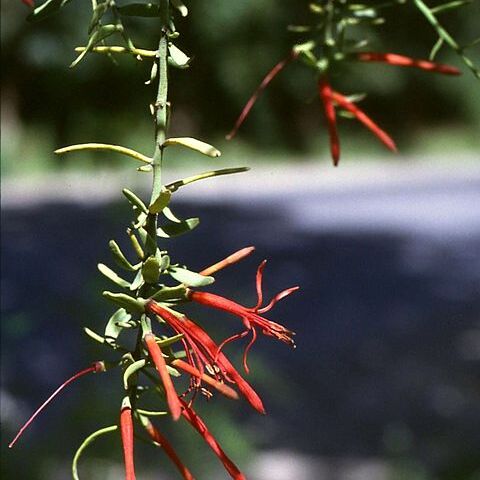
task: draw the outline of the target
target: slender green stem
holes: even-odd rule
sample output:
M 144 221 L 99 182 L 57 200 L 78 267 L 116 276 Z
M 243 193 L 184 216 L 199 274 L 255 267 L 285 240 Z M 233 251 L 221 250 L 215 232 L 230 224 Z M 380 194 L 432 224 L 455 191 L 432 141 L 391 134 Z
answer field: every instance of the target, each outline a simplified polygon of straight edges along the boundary
M 413 0 L 416 6 L 436 31 L 439 37 L 457 53 L 466 65 L 479 80 L 480 78 L 480 72 L 470 58 L 465 55 L 464 50 L 445 29 L 439 22 L 430 8 L 421 0 Z
M 161 174 L 163 159 L 163 143 L 167 137 L 168 109 L 168 47 L 169 9 L 169 0 L 160 0 L 159 9 L 160 9 L 161 35 L 158 50 L 158 67 L 159 83 L 157 97 L 154 105 L 155 113 L 155 149 L 153 157 L 153 184 L 151 202 L 155 201 L 161 192 L 162 188 L 162 178 Z

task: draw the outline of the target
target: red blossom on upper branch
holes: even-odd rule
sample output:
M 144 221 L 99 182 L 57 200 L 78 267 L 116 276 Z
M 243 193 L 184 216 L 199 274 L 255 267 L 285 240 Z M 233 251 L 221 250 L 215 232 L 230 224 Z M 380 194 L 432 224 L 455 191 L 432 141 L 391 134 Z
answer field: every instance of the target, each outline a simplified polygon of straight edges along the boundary
M 396 152 L 397 148 L 392 138 L 383 130 L 364 112 L 360 109 L 346 97 L 332 89 L 327 77 L 327 72 L 333 71 L 337 63 L 350 60 L 365 62 L 378 62 L 396 66 L 417 68 L 423 70 L 448 75 L 461 75 L 460 71 L 455 67 L 426 60 L 413 58 L 393 53 L 364 52 L 348 55 L 344 55 L 327 62 L 328 67 L 324 67 L 318 83 L 318 91 L 323 104 L 330 142 L 330 151 L 334 166 L 338 165 L 340 158 L 340 143 L 337 125 L 337 117 L 335 108 L 338 107 L 350 113 L 376 136 L 391 151 Z M 273 67 L 257 88 L 244 107 L 231 132 L 227 136 L 228 140 L 233 138 L 253 107 L 260 95 L 270 83 L 287 64 L 301 55 L 301 51 L 293 49 L 290 55 Z

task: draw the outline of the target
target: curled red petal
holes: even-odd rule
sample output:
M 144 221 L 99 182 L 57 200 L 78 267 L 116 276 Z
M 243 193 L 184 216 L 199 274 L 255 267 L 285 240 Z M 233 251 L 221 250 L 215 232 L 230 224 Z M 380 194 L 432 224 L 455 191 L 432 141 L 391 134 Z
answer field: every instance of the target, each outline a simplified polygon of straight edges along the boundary
M 284 290 L 275 295 L 269 303 L 268 305 L 260 309 L 258 309 L 258 313 L 262 313 L 262 314 L 268 311 L 279 301 L 288 296 L 301 288 L 299 286 L 295 286 Z
M 289 62 L 295 59 L 299 55 L 293 49 L 289 56 L 279 62 L 269 71 L 253 94 L 245 105 L 233 128 L 226 137 L 229 141 L 235 136 L 238 130 L 243 123 L 261 94 L 269 84 Z
M 257 299 L 257 303 L 255 307 L 253 308 L 255 311 L 262 305 L 263 301 L 263 291 L 262 286 L 263 276 L 263 272 L 266 265 L 267 260 L 263 260 L 258 267 L 256 275 L 256 285 Z
M 186 420 L 196 429 L 220 460 L 231 477 L 235 480 L 246 480 L 245 477 L 235 464 L 229 458 L 222 449 L 217 441 L 210 432 L 205 424 L 195 411 L 182 401 L 184 408 L 182 413 Z
M 329 130 L 330 146 L 331 155 L 334 166 L 338 165 L 340 157 L 340 145 L 337 128 L 335 108 L 331 96 L 332 91 L 330 85 L 326 76 L 322 76 L 318 83 L 320 97 L 323 103 L 325 115 L 327 122 L 328 132 Z
M 166 396 L 169 409 L 174 420 L 179 420 L 181 413 L 181 405 L 170 375 L 167 369 L 166 363 L 160 348 L 156 342 L 154 334 L 148 333 L 144 336 L 144 341 L 146 346 L 158 372 L 161 380 L 165 389 Z
M 437 63 L 421 59 L 416 59 L 401 55 L 390 53 L 366 52 L 357 54 L 357 59 L 361 61 L 370 62 L 377 62 L 386 63 L 390 65 L 406 67 L 411 67 L 433 72 L 449 75 L 460 75 L 461 71 L 455 67 L 449 65 Z

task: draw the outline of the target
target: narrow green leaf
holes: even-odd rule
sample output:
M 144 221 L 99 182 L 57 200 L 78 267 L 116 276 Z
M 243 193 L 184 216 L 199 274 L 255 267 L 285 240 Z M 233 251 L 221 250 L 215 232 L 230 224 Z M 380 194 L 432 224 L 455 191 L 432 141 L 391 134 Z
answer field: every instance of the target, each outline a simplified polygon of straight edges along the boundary
M 186 17 L 188 14 L 188 9 L 183 3 L 181 0 L 171 0 L 172 5 L 179 11 L 182 17 Z
M 181 50 L 173 44 L 170 44 L 168 48 L 169 52 L 169 60 L 171 60 L 171 65 L 174 67 L 183 69 L 189 67 L 190 58 Z M 218 156 L 220 155 L 215 155 Z
M 108 267 L 105 265 L 101 263 L 100 262 L 97 266 L 99 271 L 110 280 L 114 283 L 123 288 L 128 288 L 130 287 L 130 283 L 119 276 L 112 270 Z
M 186 269 L 178 267 L 170 267 L 168 272 L 172 278 L 185 285 L 193 287 L 199 287 L 209 285 L 215 281 L 213 277 L 208 276 L 204 276 L 198 273 L 190 271 Z
M 160 264 L 157 258 L 151 256 L 144 261 L 142 268 L 142 275 L 145 282 L 153 284 L 158 282 L 159 277 L 160 273 Z
M 169 412 L 165 411 L 154 411 L 137 408 L 136 409 L 136 413 L 140 414 L 140 416 L 139 414 L 140 420 L 142 415 L 147 416 L 161 416 L 168 415 Z
M 170 138 L 165 141 L 162 146 L 164 147 L 172 145 L 182 146 L 193 150 L 213 158 L 218 157 L 222 154 L 220 151 L 211 145 L 197 139 L 189 137 L 179 137 L 177 138 Z
M 100 436 L 117 430 L 119 426 L 115 425 L 103 428 L 96 431 L 90 435 L 85 439 L 77 450 L 74 456 L 72 463 L 72 475 L 74 480 L 79 480 L 78 471 L 78 462 L 85 449 L 94 441 Z
M 71 63 L 70 68 L 75 67 L 94 46 L 106 38 L 115 33 L 123 31 L 123 27 L 120 25 L 110 24 L 102 26 L 91 35 L 87 43 L 85 50 Z
M 198 226 L 201 221 L 197 218 L 191 218 L 179 223 L 174 223 L 167 225 L 161 227 L 157 229 L 157 236 L 164 238 L 168 238 L 184 234 L 192 230 Z
M 65 147 L 58 149 L 53 152 L 56 154 L 62 154 L 75 152 L 80 151 L 110 151 L 128 156 L 143 163 L 151 164 L 152 160 L 151 158 L 140 153 L 134 150 L 129 148 L 116 145 L 107 144 L 99 143 L 87 143 L 85 144 L 78 144 Z
M 136 268 L 128 261 L 118 245 L 114 240 L 110 240 L 109 243 L 109 247 L 112 254 L 118 265 L 129 271 L 134 271 Z
M 156 342 L 161 348 L 169 346 L 177 342 L 183 338 L 184 336 L 183 334 L 179 334 L 174 336 L 159 340 L 158 338 Z
M 162 212 L 165 217 L 172 222 L 177 223 L 181 223 L 182 221 L 182 220 L 175 216 L 172 211 L 169 207 L 165 207 Z
M 166 287 L 164 286 L 158 291 L 153 295 L 150 298 L 154 300 L 163 302 L 169 300 L 184 299 L 186 294 L 186 289 L 184 285 L 173 287 Z
M 56 12 L 71 0 L 48 0 L 42 4 L 34 9 L 33 12 L 28 15 L 27 20 L 30 21 L 38 21 L 42 20 L 47 17 Z
M 143 201 L 134 193 L 130 190 L 125 188 L 121 191 L 127 199 L 131 205 L 137 208 L 141 211 L 146 214 L 148 214 L 148 210 L 147 207 Z
M 111 316 L 107 323 L 104 334 L 105 340 L 107 343 L 112 344 L 117 339 L 123 328 L 118 323 L 124 322 L 128 322 L 132 317 L 124 308 L 120 308 Z
M 105 298 L 117 305 L 124 308 L 129 312 L 136 313 L 143 313 L 145 309 L 145 300 L 138 298 L 136 299 L 128 295 L 121 293 L 116 293 L 105 291 L 102 294 Z
M 179 180 L 166 185 L 166 188 L 172 192 L 172 193 L 179 189 L 180 187 L 202 180 L 217 176 L 240 173 L 250 170 L 248 167 L 238 167 L 234 168 L 228 168 L 222 169 L 206 172 Z
M 125 370 L 123 377 L 123 381 L 125 390 L 128 390 L 129 386 L 128 381 L 131 376 L 144 367 L 146 363 L 146 359 L 143 359 L 136 361 L 128 366 Z
M 144 284 L 144 280 L 142 272 L 142 269 L 140 269 L 132 282 L 132 283 L 130 286 L 130 290 L 133 291 L 134 291 L 140 288 Z
M 156 214 L 162 211 L 169 204 L 171 197 L 171 192 L 167 189 L 163 189 L 154 201 L 149 205 L 148 209 L 150 213 L 155 214 Z
M 91 338 L 99 343 L 103 344 L 105 343 L 105 339 L 101 336 L 96 333 L 92 330 L 87 327 L 84 327 L 83 329 L 86 334 Z

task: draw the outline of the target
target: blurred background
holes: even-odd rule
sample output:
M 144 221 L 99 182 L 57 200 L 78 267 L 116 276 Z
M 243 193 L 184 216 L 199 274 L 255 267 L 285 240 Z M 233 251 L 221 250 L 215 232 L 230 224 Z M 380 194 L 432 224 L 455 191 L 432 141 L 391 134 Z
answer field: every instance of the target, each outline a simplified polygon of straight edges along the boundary
M 167 244 L 175 260 L 198 270 L 250 243 L 257 246 L 255 255 L 219 275 L 213 290 L 249 306 L 255 301 L 254 278 L 257 263 L 268 256 L 265 280 L 267 295 L 298 283 L 302 291 L 279 303 L 268 316 L 298 332 L 296 351 L 267 338 L 259 340 L 250 355 L 251 379 L 265 400 L 269 416 L 260 418 L 243 404 L 216 399 L 198 402 L 198 409 L 226 450 L 252 480 L 480 480 L 480 136 L 480 85 L 449 50 L 440 53 L 439 60 L 461 67 L 465 75 L 455 78 L 378 65 L 358 65 L 332 81 L 339 91 L 369 93 L 362 106 L 396 139 L 401 154 L 391 155 L 357 123 L 342 119 L 340 129 L 343 153 L 339 169 L 332 168 L 322 110 L 311 73 L 300 65 L 289 65 L 263 95 L 233 143 L 224 140 L 246 100 L 269 69 L 287 54 L 296 37 L 285 26 L 305 22 L 308 2 L 261 0 L 245 2 L 208 1 L 191 2 L 189 18 L 178 21 L 180 47 L 194 58 L 189 70 L 172 72 L 173 135 L 196 136 L 222 149 L 221 159 L 206 159 L 172 150 L 167 159 L 167 181 L 214 168 L 247 165 L 255 171 L 186 187 L 172 205 L 180 216 L 199 216 L 202 224 L 191 234 Z M 84 44 L 90 11 L 77 0 L 46 21 L 31 25 L 24 20 L 29 9 L 16 0 L 1 3 L 2 67 L 2 345 L 1 356 L 2 474 L 7 478 L 63 480 L 69 478 L 70 458 L 84 437 L 97 428 L 116 423 L 122 394 L 118 372 L 87 378 L 72 386 L 40 417 L 12 452 L 5 446 L 34 408 L 65 378 L 96 359 L 110 356 L 81 333 L 83 325 L 99 332 L 113 310 L 98 293 L 110 286 L 95 269 L 98 261 L 112 265 L 107 244 L 111 237 L 126 245 L 124 231 L 131 211 L 119 192 L 124 185 L 146 195 L 150 180 L 122 157 L 100 154 L 54 157 L 53 149 L 73 143 L 98 142 L 121 144 L 151 154 L 153 130 L 148 107 L 155 90 L 143 83 L 149 78 L 150 64 L 119 56 L 117 64 L 93 54 L 72 71 L 67 68 L 74 57 L 73 47 Z M 426 58 L 435 40 L 432 30 L 412 8 L 401 8 L 372 33 L 372 49 Z M 215 457 L 189 429 L 166 421 L 161 424 L 198 478 L 226 479 Z M 91 447 L 81 464 L 81 478 L 112 480 L 123 477 L 119 439 L 112 434 Z M 480 36 L 480 4 L 479 0 L 443 19 L 450 32 L 463 43 Z M 138 441 L 137 452 L 139 479 L 178 478 L 162 453 Z M 193 309 L 191 313 L 220 339 L 237 330 L 239 324 L 224 316 Z M 155 48 L 155 20 L 126 22 L 139 47 Z M 480 49 L 470 53 L 480 64 Z

